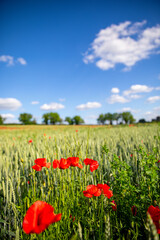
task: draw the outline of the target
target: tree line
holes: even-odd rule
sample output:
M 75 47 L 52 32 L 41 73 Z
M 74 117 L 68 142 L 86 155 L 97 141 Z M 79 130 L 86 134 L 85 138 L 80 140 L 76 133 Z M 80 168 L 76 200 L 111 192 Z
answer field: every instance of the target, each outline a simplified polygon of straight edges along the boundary
M 136 120 L 134 119 L 133 115 L 129 112 L 125 112 L 121 113 L 112 113 L 100 114 L 97 120 L 98 124 L 106 124 L 107 120 L 111 126 L 113 123 L 113 121 L 116 121 L 117 124 L 125 122 L 125 124 L 130 124 L 135 123 Z
M 98 118 L 97 119 L 97 123 L 100 124 L 105 125 L 103 124 L 108 124 L 112 125 L 114 120 L 115 122 L 116 120 L 116 124 L 124 124 L 122 123 L 128 124 L 132 124 L 136 121 L 131 113 L 132 112 L 125 112 L 121 113 L 110 113 L 100 114 Z M 63 123 L 63 119 L 60 117 L 58 113 L 54 112 L 49 112 L 51 113 L 46 113 L 42 115 L 42 122 L 47 125 L 50 124 L 54 125 L 57 124 L 61 124 Z M 37 124 L 36 119 L 33 118 L 32 114 L 26 113 L 21 113 L 18 119 L 20 123 L 26 125 Z M 79 125 L 85 123 L 83 119 L 79 116 L 78 115 L 73 117 L 72 118 L 67 116 L 64 120 L 66 122 L 70 125 Z M 0 115 L 0 125 L 4 124 L 4 123 L 6 119 Z M 152 119 L 152 122 L 160 122 L 160 117 L 159 115 L 156 119 Z M 145 123 L 148 122 L 144 119 L 141 119 L 140 118 L 139 123 Z

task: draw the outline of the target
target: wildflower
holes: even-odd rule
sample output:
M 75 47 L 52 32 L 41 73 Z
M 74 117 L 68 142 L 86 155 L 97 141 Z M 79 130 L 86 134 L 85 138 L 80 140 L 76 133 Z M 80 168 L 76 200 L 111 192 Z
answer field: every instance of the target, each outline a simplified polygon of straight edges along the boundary
M 71 157 L 67 158 L 67 161 L 70 166 L 75 167 L 77 166 L 78 167 L 82 169 L 83 167 L 79 162 L 79 158 L 77 157 Z
M 131 154 L 130 157 L 133 157 L 133 154 Z
M 78 132 L 78 130 L 75 131 Z
M 116 211 L 117 210 L 117 206 L 114 200 L 112 201 L 111 202 L 111 203 L 113 211 Z
M 62 158 L 59 160 L 54 160 L 53 163 L 53 168 L 55 169 L 56 168 L 65 169 L 69 168 L 70 165 L 69 164 L 67 160 L 67 159 Z
M 149 213 L 151 217 L 153 221 L 153 222 L 155 225 L 157 229 L 157 233 L 160 234 L 160 210 L 158 206 L 155 207 L 151 205 L 148 209 L 147 211 L 148 215 Z
M 45 202 L 41 201 L 37 201 L 32 205 L 31 205 L 29 209 L 28 209 L 23 221 L 23 226 L 22 224 L 23 229 L 26 234 L 34 233 L 38 234 L 42 232 L 46 229 L 47 229 L 49 225 L 55 222 L 57 222 L 61 220 L 61 215 L 63 214 L 54 214 L 54 209 L 52 206 Z
M 41 171 L 42 169 L 43 168 L 39 165 L 35 165 L 31 167 L 33 168 L 32 169 L 36 170 L 37 171 Z
M 109 199 L 113 196 L 113 193 L 110 189 L 109 191 L 110 187 L 106 184 L 97 184 L 97 186 L 100 190 L 101 188 L 102 193 Z
M 101 191 L 100 188 L 99 190 L 97 186 L 93 185 L 88 185 L 85 192 L 84 190 L 83 192 L 84 196 L 90 198 L 92 198 L 94 196 L 100 196 L 101 195 Z
M 37 171 L 41 171 L 42 167 L 45 167 L 50 168 L 51 164 L 52 163 L 47 163 L 47 162 L 46 158 L 38 158 L 38 160 L 37 158 L 34 162 L 37 164 L 31 167 Z
M 131 208 L 132 215 L 135 216 L 136 216 L 137 212 L 137 208 L 134 204 Z
M 44 138 L 46 136 L 45 132 L 44 134 Z
M 49 139 L 51 139 L 51 136 L 49 136 Z
M 30 181 L 27 181 L 28 184 L 30 184 Z
M 28 142 L 28 143 L 32 143 L 33 141 L 31 138 Z
M 99 165 L 97 161 L 95 160 L 89 159 L 88 158 L 84 159 L 85 166 L 86 165 L 90 165 L 90 171 L 92 172 L 97 169 L 98 169 Z

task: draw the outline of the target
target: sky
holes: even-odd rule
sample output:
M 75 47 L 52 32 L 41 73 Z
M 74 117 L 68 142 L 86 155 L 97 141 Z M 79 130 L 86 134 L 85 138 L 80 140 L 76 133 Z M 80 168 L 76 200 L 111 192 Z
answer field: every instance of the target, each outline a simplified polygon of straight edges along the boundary
M 26 0 L 22 1 L 14 0 L 0 0 L 0 7 L 0 115 L 6 118 L 6 123 L 18 123 L 19 113 L 31 113 L 38 123 L 42 123 L 42 114 L 49 112 L 57 112 L 63 120 L 68 116 L 73 117 L 78 114 L 83 118 L 86 124 L 96 124 L 98 116 L 102 113 L 130 111 L 138 122 L 142 117 L 149 121 L 160 114 L 160 0 L 154 0 L 114 1 L 104 0 L 67 0 L 37 0 Z

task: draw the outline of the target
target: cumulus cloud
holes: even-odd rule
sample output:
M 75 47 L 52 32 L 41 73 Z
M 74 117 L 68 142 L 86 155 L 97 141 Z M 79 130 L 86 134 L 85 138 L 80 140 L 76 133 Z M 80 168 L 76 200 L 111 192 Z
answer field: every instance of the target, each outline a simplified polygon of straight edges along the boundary
M 8 113 L 6 114 L 0 114 L 3 118 L 8 119 L 14 119 L 16 117 L 12 114 Z
M 19 59 L 18 57 L 16 61 L 13 56 L 6 55 L 2 55 L 1 57 L 0 55 L 0 62 L 4 62 L 7 63 L 7 66 L 12 66 L 16 63 L 20 63 L 22 65 L 26 65 L 27 63 L 25 59 L 21 57 Z
M 132 85 L 129 90 L 126 90 L 122 93 L 126 96 L 132 94 L 146 92 L 150 92 L 155 88 L 151 87 L 148 87 L 150 86 L 135 84 L 137 85 Z
M 54 110 L 63 109 L 65 106 L 59 103 L 53 103 L 55 102 L 48 104 L 44 104 L 39 108 L 42 110 Z
M 140 112 L 140 110 L 136 110 L 129 107 L 125 107 L 119 110 L 116 111 L 121 113 L 124 112 L 131 112 L 136 114 L 136 113 Z
M 123 96 L 121 96 L 117 94 L 114 94 L 110 96 L 107 100 L 107 101 L 109 104 L 120 103 L 125 103 L 131 101 Z
M 151 121 L 149 120 L 154 119 L 159 115 L 160 115 L 160 107 L 156 107 L 151 110 L 144 113 L 145 117 L 146 115 L 147 120 Z
M 14 98 L 0 98 L 0 110 L 13 110 L 13 111 L 18 109 L 18 108 L 22 106 L 21 102 L 18 100 Z
M 84 110 L 96 108 L 100 108 L 101 106 L 101 104 L 97 102 L 87 102 L 86 104 L 82 104 L 77 106 L 76 109 L 80 110 Z
M 159 100 L 160 100 L 160 96 L 152 96 L 154 97 L 150 97 L 146 100 L 150 103 L 153 103 Z
M 39 101 L 32 101 L 31 104 L 34 105 L 39 104 Z
M 27 63 L 25 59 L 23 58 L 18 58 L 17 61 L 22 65 L 26 65 Z
M 95 63 L 97 67 L 103 70 L 107 70 L 115 67 L 116 64 L 122 64 L 125 66 L 124 71 L 127 71 L 139 61 L 147 58 L 152 54 L 157 53 L 154 51 L 160 47 L 160 25 L 157 25 L 150 28 L 144 28 L 144 24 L 146 24 L 146 21 L 131 23 L 130 21 L 126 21 L 117 25 L 114 24 L 104 29 L 100 30 L 87 52 L 84 55 L 84 59 L 83 59 L 85 63 Z
M 113 93 L 119 93 L 119 89 L 117 88 L 112 88 L 111 91 Z
M 0 62 L 4 62 L 7 63 L 8 66 L 14 65 L 14 60 L 12 56 L 5 55 L 1 55 L 3 56 L 0 56 Z

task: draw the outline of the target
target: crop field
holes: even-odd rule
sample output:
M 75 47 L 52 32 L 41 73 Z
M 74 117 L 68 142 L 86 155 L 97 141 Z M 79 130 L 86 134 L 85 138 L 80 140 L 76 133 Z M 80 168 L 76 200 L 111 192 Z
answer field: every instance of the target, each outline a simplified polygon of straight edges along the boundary
M 160 228 L 158 220 L 160 217 L 160 211 L 158 207 L 160 202 L 160 183 L 159 179 L 160 175 L 160 126 L 157 124 L 147 124 L 149 125 L 111 126 L 10 126 L 0 127 L 0 239 L 17 239 L 31 240 L 35 239 L 50 240 L 54 239 L 59 240 L 84 240 L 91 239 L 95 240 L 146 239 L 159 239 Z

